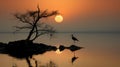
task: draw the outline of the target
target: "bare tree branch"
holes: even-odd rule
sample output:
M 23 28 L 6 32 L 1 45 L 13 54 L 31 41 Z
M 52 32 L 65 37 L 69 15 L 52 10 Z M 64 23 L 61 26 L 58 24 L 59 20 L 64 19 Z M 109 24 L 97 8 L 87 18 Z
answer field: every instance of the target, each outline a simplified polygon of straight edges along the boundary
M 17 26 L 13 26 L 16 28 L 21 29 L 31 29 L 33 27 L 27 26 L 29 27 L 25 26 L 21 27 Z
M 39 7 L 40 6 L 37 6 L 37 10 L 33 11 L 27 11 L 27 12 L 23 14 L 17 13 L 14 15 L 17 19 L 23 23 L 28 24 L 28 26 L 17 26 L 15 27 L 19 30 L 28 29 L 30 29 L 28 36 L 26 39 L 27 40 L 34 40 L 40 36 L 45 34 L 54 32 L 55 30 L 54 31 L 52 26 L 45 23 L 41 22 L 41 19 L 44 18 L 50 17 L 55 15 L 59 13 L 56 11 L 48 12 L 48 10 L 41 11 Z M 35 36 L 31 36 L 34 34 L 35 34 Z
M 23 23 L 28 23 L 26 24 L 34 25 L 31 23 L 30 22 L 27 17 L 27 16 L 23 14 L 24 15 L 16 13 L 14 16 L 20 21 Z

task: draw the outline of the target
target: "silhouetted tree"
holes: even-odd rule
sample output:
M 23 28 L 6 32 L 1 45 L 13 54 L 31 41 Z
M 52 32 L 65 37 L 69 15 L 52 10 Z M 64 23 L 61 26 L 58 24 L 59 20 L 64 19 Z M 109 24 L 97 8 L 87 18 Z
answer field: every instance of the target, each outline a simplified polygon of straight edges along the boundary
M 15 18 L 16 18 L 20 21 L 25 24 L 28 24 L 24 26 L 14 26 L 18 29 L 15 31 L 18 31 L 24 29 L 29 29 L 30 31 L 29 30 L 29 34 L 26 39 L 27 40 L 32 40 L 32 41 L 39 37 L 41 35 L 42 35 L 46 34 L 51 33 L 51 34 L 55 32 L 55 31 L 52 26 L 49 25 L 44 22 L 41 21 L 41 19 L 50 17 L 54 15 L 57 15 L 59 13 L 56 11 L 48 12 L 48 10 L 43 10 L 45 11 L 40 10 L 39 6 L 37 6 L 37 10 L 35 11 L 27 11 L 26 13 L 22 14 L 18 13 L 14 14 Z M 31 36 L 34 35 L 35 34 L 35 36 Z
M 34 40 L 37 39 L 39 36 L 50 33 L 51 34 L 55 32 L 54 28 L 51 25 L 47 24 L 48 23 L 42 22 L 42 19 L 47 18 L 53 16 L 53 15 L 57 15 L 58 13 L 57 11 L 48 12 L 48 10 L 44 10 L 44 11 L 40 10 L 39 6 L 37 6 L 37 10 L 34 11 L 28 11 L 26 13 L 22 14 L 21 13 L 16 13 L 16 14 L 14 14 L 15 18 L 17 18 L 21 22 L 25 24 L 25 26 L 15 26 L 17 29 L 16 31 L 19 31 L 23 29 L 29 29 L 29 33 L 26 39 L 25 40 L 17 41 L 17 42 L 15 42 L 15 44 L 18 44 L 18 42 L 19 42 L 19 44 L 24 44 L 24 45 L 27 45 L 27 46 L 25 46 L 25 50 L 24 51 L 26 51 L 26 53 L 28 53 L 28 54 L 24 54 L 22 55 L 22 58 L 23 56 L 26 57 L 27 62 L 29 64 L 29 67 L 33 67 L 31 66 L 29 58 L 32 58 L 32 55 L 35 54 L 34 50 L 32 50 L 34 48 L 30 49 L 30 48 L 26 48 L 27 46 L 31 46 L 30 44 L 35 44 L 33 42 Z M 39 46 L 44 48 L 41 48 L 41 50 L 40 51 L 38 51 L 39 54 L 45 53 L 46 51 L 56 50 L 56 48 L 55 49 L 54 48 L 52 49 L 51 46 L 47 46 L 48 45 L 40 44 L 41 46 Z M 16 54 L 14 55 L 14 53 L 12 54 L 12 51 L 10 55 L 14 56 L 14 57 L 21 57 L 21 56 L 18 56 L 19 54 L 18 55 Z M 29 49 L 32 50 L 31 52 L 27 52 L 27 51 L 29 51 Z M 38 49 L 34 46 L 36 48 L 35 50 Z M 21 50 L 18 50 L 18 51 L 21 51 Z M 26 50 L 26 49 L 28 49 L 28 50 Z M 33 51 L 34 53 L 32 53 Z M 11 43 L 8 43 L 11 44 Z M 22 42 L 20 43 L 20 42 Z M 28 43 L 26 44 L 26 43 Z M 33 47 L 33 45 L 32 46 Z M 40 52 L 40 51 L 42 51 Z M 13 43 L 12 43 L 13 44 Z M 21 46 L 22 47 L 22 46 Z M 49 49 L 50 48 L 50 49 Z M 47 50 L 46 50 L 47 49 Z M 49 50 L 48 50 L 49 49 Z M 37 52 L 37 51 L 36 51 Z M 25 56 L 24 55 L 25 55 Z

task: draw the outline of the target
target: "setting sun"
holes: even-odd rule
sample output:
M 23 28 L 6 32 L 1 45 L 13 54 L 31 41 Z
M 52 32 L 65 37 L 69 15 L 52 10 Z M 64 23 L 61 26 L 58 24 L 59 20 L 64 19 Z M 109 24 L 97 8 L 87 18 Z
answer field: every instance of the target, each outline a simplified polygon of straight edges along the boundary
M 62 53 L 58 48 L 56 51 L 57 54 L 61 54 Z
M 57 23 L 61 23 L 63 21 L 63 17 L 61 15 L 57 15 L 56 17 L 55 15 L 55 20 Z

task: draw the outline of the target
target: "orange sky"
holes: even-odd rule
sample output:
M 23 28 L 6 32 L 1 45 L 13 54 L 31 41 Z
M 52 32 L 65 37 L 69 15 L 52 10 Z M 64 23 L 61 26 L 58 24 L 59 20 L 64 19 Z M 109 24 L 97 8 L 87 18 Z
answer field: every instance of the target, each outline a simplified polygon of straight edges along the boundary
M 19 25 L 15 18 L 13 17 L 13 13 L 20 12 L 24 12 L 27 10 L 35 10 L 38 3 L 39 5 L 42 10 L 47 9 L 50 11 L 54 10 L 58 10 L 64 18 L 64 19 L 63 23 L 57 24 L 59 23 L 55 23 L 54 19 L 52 19 L 50 20 L 53 25 L 56 29 L 57 31 L 70 32 L 74 32 L 89 31 L 87 32 L 94 31 L 112 31 L 112 32 L 116 31 L 120 31 L 120 0 L 0 0 L 0 32 L 5 32 L 9 31 L 13 32 L 14 31 L 13 26 Z M 106 63 L 101 66 L 101 67 L 106 66 L 112 67 L 114 66 L 107 65 L 107 62 L 109 62 L 109 64 L 113 64 L 112 63 L 117 66 L 120 63 L 114 63 L 114 61 L 118 62 L 120 58 L 114 56 L 113 58 L 112 56 L 113 55 L 108 53 L 110 55 L 108 58 L 106 52 L 104 56 L 99 55 L 104 53 L 97 54 L 97 52 L 94 53 L 96 54 L 90 54 L 92 53 L 88 51 L 89 54 L 82 55 L 78 55 L 82 57 L 79 60 L 79 61 L 76 61 L 77 65 L 76 67 L 79 67 L 79 65 L 83 64 L 84 67 L 88 67 L 86 64 L 90 65 L 90 67 L 99 67 L 96 65 L 101 64 L 96 62 Z M 112 40 L 111 41 L 107 41 L 108 39 L 105 39 L 101 37 L 98 37 L 102 39 L 97 39 L 87 36 L 91 39 L 88 40 L 86 37 L 86 40 L 83 36 L 82 44 L 85 43 L 87 43 L 83 45 L 86 46 L 86 44 L 88 48 L 85 49 L 91 49 L 92 49 L 94 45 L 99 43 L 100 44 L 96 46 L 100 46 L 99 48 L 101 47 L 101 43 L 102 45 L 104 41 L 107 45 L 106 47 L 111 45 L 114 46 L 114 44 L 117 44 L 119 37 L 116 36 L 116 42 L 114 43 L 112 37 L 110 38 L 108 38 Z M 70 53 L 72 52 L 67 51 L 66 52 L 70 54 L 70 57 L 66 59 L 66 62 L 69 62 L 69 58 L 70 59 L 73 54 Z M 60 58 L 56 60 L 57 56 L 56 58 L 52 58 L 59 62 Z M 63 40 L 65 41 L 66 44 L 67 39 L 60 39 Z M 62 54 L 69 56 L 68 54 L 64 53 Z M 1 63 L 6 63 L 6 61 L 2 61 Z M 63 66 L 68 64 L 65 63 L 63 63 Z M 105 60 L 100 58 L 105 58 L 106 61 L 103 61 Z M 7 64 L 9 64 L 9 60 L 7 58 L 8 62 Z M 61 59 L 67 58 L 64 56 L 61 57 L 65 57 Z M 98 35 L 92 35 L 95 37 Z M 77 63 L 79 62 L 80 60 L 81 64 Z M 10 36 L 8 39 L 11 40 Z M 5 57 L 1 58 L 4 60 Z M 48 55 L 51 55 L 51 53 L 49 54 L 48 52 Z M 92 40 L 91 38 L 93 38 L 93 42 Z M 60 41 L 56 41 L 54 42 L 58 42 Z M 48 57 L 47 54 L 45 56 Z M 91 58 L 95 58 L 94 60 Z M 112 47 L 113 48 L 112 46 L 110 49 L 110 51 Z M 84 49 L 83 52 L 85 52 Z M 50 56 L 51 57 L 54 55 Z M 79 38 L 81 38 L 82 36 Z M 94 49 L 93 51 L 95 51 Z M 44 55 L 42 56 L 44 57 Z M 109 61 L 110 59 L 110 63 Z M 69 64 L 71 63 L 67 63 Z M 94 66 L 95 65 L 97 66 Z
M 120 21 L 119 16 L 120 18 L 120 1 L 118 0 L 86 0 L 59 0 L 61 1 L 53 0 L 16 0 L 0 0 L 0 25 L 2 25 L 2 26 L 0 26 L 1 27 L 0 32 L 3 29 L 7 30 L 3 25 L 5 25 L 7 25 L 4 23 L 11 23 L 11 25 L 14 25 L 16 22 L 17 21 L 13 21 L 14 18 L 11 17 L 13 17 L 12 14 L 16 12 L 22 12 L 28 10 L 32 10 L 36 9 L 37 4 L 39 4 L 40 8 L 44 10 L 44 9 L 48 9 L 49 11 L 56 10 L 57 10 L 63 15 L 64 19 L 63 23 L 59 25 L 58 24 L 54 24 L 57 26 L 56 28 L 61 31 L 98 31 L 107 31 L 107 30 L 111 31 L 116 30 L 116 31 L 120 30 L 118 29 L 120 24 L 119 21 Z M 11 26 L 8 24 L 9 30 Z M 15 22 L 13 24 L 10 22 Z M 12 19 L 12 21 L 10 20 Z

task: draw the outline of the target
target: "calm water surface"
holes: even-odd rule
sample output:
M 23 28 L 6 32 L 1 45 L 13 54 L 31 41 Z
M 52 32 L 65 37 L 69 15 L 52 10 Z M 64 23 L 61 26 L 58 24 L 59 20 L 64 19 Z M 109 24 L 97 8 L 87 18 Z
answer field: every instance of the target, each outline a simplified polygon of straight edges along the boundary
M 79 42 L 74 45 L 76 45 L 81 46 L 86 48 L 76 51 L 76 56 L 77 56 L 80 58 L 76 60 L 72 66 L 71 61 L 72 56 L 73 58 L 73 53 L 68 50 L 64 50 L 61 54 L 57 54 L 54 52 L 48 52 L 42 55 L 33 56 L 39 61 L 40 66 L 41 65 L 48 63 L 50 61 L 51 61 L 55 62 L 58 66 L 59 67 L 120 67 L 120 34 L 118 33 L 74 33 L 74 34 L 79 40 Z M 42 43 L 40 42 L 44 43 L 57 46 L 60 45 L 70 46 L 70 45 L 74 44 L 71 39 L 71 33 L 57 33 L 50 39 L 51 38 L 47 35 L 39 37 L 35 42 Z M 24 60 L 19 60 L 11 57 L 7 55 L 1 54 L 0 55 L 0 67 L 12 67 L 13 64 L 17 64 L 18 66 L 19 67 L 27 67 L 26 61 Z M 12 41 L 24 39 L 28 36 L 27 35 L 26 33 L 19 33 L 15 34 L 11 33 L 0 33 L 0 42 L 9 43 L 7 42 Z M 32 60 L 33 66 L 34 64 Z

